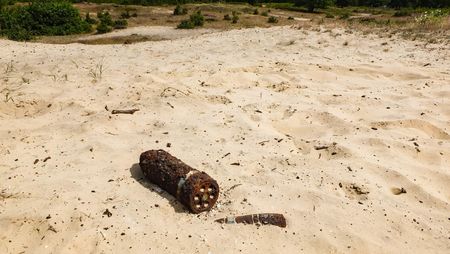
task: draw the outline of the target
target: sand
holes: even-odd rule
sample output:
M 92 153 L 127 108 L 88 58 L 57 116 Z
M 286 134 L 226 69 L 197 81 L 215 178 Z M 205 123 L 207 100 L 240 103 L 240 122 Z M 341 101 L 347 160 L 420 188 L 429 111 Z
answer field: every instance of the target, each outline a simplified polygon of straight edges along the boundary
M 0 253 L 440 253 L 448 253 L 450 249 L 450 45 L 430 44 L 336 29 L 303 30 L 292 27 L 274 27 L 237 30 L 128 45 L 51 45 L 0 40 L 0 230 Z M 144 180 L 137 164 L 140 153 L 147 149 L 165 149 L 191 166 L 207 172 L 219 182 L 222 192 L 216 207 L 210 213 L 191 215 L 171 196 Z M 213 221 L 221 217 L 265 212 L 283 213 L 287 219 L 287 227 L 218 224 Z M 111 109 L 140 108 L 134 115 L 111 115 Z

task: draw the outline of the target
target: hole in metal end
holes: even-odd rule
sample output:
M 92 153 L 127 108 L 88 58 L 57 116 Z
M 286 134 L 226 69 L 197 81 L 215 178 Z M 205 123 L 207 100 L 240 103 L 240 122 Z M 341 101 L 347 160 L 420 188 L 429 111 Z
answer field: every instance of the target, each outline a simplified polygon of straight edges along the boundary
M 194 199 L 196 201 L 200 200 L 199 199 L 199 197 L 195 196 Z
M 210 199 L 214 199 L 214 196 L 212 195 L 209 196 Z
M 205 208 L 209 206 L 209 205 L 210 204 L 206 203 L 202 205 L 205 207 Z
M 205 190 L 206 189 L 202 188 L 201 187 L 200 192 L 204 192 Z
M 200 205 L 196 205 L 196 208 L 200 208 Z
M 212 190 L 212 188 L 208 188 L 208 192 L 211 192 Z

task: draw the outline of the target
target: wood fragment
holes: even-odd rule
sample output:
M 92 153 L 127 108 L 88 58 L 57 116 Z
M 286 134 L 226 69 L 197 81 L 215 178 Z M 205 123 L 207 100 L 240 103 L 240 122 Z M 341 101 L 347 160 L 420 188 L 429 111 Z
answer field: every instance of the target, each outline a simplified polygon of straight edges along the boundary
M 122 110 L 118 109 L 116 110 L 112 110 L 111 113 L 114 114 L 133 114 L 138 111 L 140 110 L 138 109 L 128 109 Z

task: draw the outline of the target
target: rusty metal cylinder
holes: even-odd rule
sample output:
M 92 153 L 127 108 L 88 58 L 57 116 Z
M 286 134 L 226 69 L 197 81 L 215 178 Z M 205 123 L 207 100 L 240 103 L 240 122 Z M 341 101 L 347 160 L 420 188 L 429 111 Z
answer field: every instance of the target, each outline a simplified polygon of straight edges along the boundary
M 157 185 L 172 195 L 192 212 L 197 213 L 208 211 L 213 207 L 217 200 L 219 195 L 219 187 L 216 181 L 206 173 L 197 170 L 189 166 L 167 152 L 163 150 L 150 150 L 141 154 L 139 164 L 144 175 L 149 181 Z

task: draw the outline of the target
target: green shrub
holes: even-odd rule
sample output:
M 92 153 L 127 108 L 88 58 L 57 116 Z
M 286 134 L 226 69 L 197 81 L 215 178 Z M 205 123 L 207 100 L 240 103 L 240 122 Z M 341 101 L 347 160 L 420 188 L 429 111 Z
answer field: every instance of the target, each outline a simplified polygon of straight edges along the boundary
M 8 39 L 18 41 L 28 41 L 32 39 L 33 37 L 32 33 L 27 30 L 23 28 L 17 28 L 19 29 L 11 30 L 7 31 L 6 34 L 8 38 Z
M 333 4 L 334 1 L 332 0 L 295 0 L 295 5 L 298 6 L 306 6 L 308 11 L 310 12 L 314 12 L 315 9 L 320 8 L 325 8 Z
M 2 29 L 2 33 L 6 34 L 10 39 L 17 40 L 31 40 L 34 36 L 47 35 L 65 35 L 82 33 L 91 31 L 91 25 L 81 18 L 79 11 L 70 4 L 70 3 L 62 1 L 37 1 L 27 5 L 4 7 L 0 12 L 0 28 Z
M 127 19 L 131 18 L 131 16 L 129 10 L 125 10 L 127 11 L 121 13 L 121 16 L 120 14 L 121 19 Z
M 268 11 L 264 11 L 260 14 L 263 16 L 266 16 L 267 18 L 268 14 Z
M 228 20 L 228 21 L 232 19 L 230 15 L 229 14 L 225 14 L 224 16 L 224 20 Z
M 232 23 L 237 23 L 239 19 L 239 18 L 238 14 L 234 11 L 232 13 Z
M 184 20 L 176 27 L 179 29 L 191 29 L 195 28 L 194 24 L 189 20 Z
M 186 15 L 188 11 L 187 9 L 182 7 L 179 5 L 177 5 L 173 12 L 173 15 Z
M 195 26 L 203 26 L 204 22 L 204 17 L 201 13 L 201 11 L 197 11 L 197 12 L 191 15 L 190 18 L 190 22 Z
M 87 12 L 85 17 L 85 21 L 90 24 L 96 24 L 97 22 L 96 20 L 90 17 L 90 13 L 88 12 Z
M 107 26 L 113 26 L 113 22 L 114 23 L 110 14 L 108 11 L 102 11 L 97 13 L 97 16 L 100 21 L 100 23 L 102 23 Z
M 203 26 L 205 18 L 204 17 L 201 13 L 201 11 L 197 11 L 197 12 L 191 15 L 189 20 L 184 20 L 176 27 L 179 29 L 192 29 L 198 26 Z
M 110 26 L 109 26 L 105 23 L 101 22 L 97 27 L 97 32 L 98 34 L 102 34 L 107 33 L 112 31 L 114 29 Z
M 394 17 L 398 17 L 411 16 L 412 11 L 408 9 L 401 9 L 397 11 L 393 14 Z
M 343 14 L 340 16 L 340 19 L 349 19 L 350 15 L 351 14 L 347 12 Z
M 253 14 L 254 15 L 258 15 L 259 14 L 259 10 L 258 9 L 254 9 Z
M 118 19 L 120 20 L 116 20 L 114 23 L 114 29 L 123 29 L 127 28 L 128 24 L 127 20 L 125 19 Z
M 290 16 L 289 15 L 288 20 L 294 20 L 294 17 Z
M 330 13 L 326 13 L 325 18 L 334 18 L 335 16 L 334 15 Z
M 278 18 L 274 16 L 270 16 L 268 19 L 268 23 L 278 23 Z

